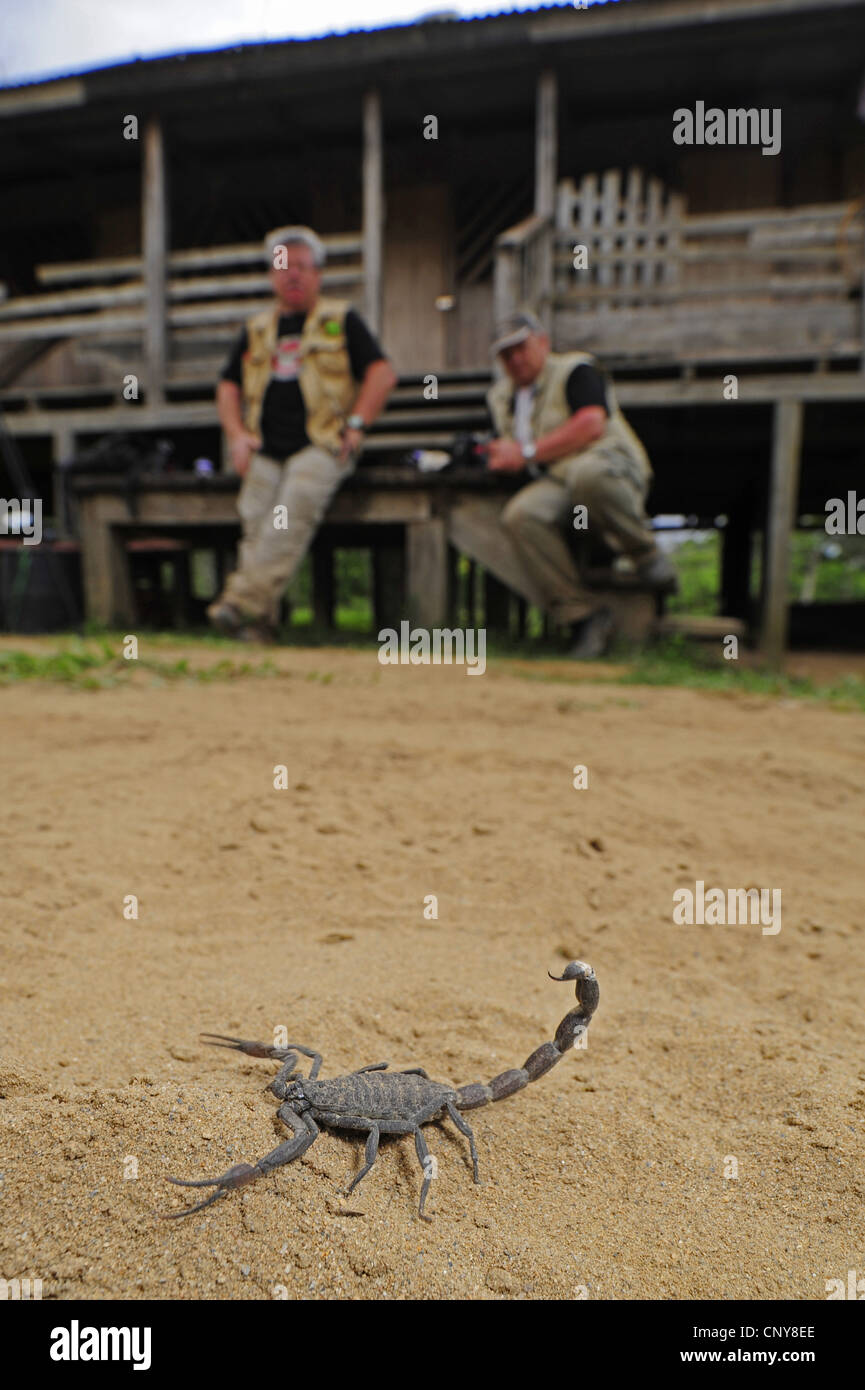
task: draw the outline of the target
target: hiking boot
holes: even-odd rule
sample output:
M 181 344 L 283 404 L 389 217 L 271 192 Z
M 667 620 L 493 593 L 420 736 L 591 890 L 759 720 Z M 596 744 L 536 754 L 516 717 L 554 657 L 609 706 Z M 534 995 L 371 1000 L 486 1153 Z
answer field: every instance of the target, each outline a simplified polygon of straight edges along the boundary
M 224 635 L 231 637 L 239 641 L 272 644 L 277 640 L 276 628 L 264 618 L 254 618 L 245 614 L 228 601 L 215 601 L 207 610 L 207 615 L 211 625 Z
M 678 578 L 673 564 L 663 552 L 656 550 L 650 557 L 635 566 L 635 573 L 641 582 L 664 593 L 674 593 L 678 591 Z
M 217 600 L 208 607 L 206 611 L 208 619 L 211 625 L 224 635 L 231 636 L 237 636 L 244 626 L 251 620 L 233 605 L 225 601 Z
M 602 656 L 606 650 L 615 630 L 615 620 L 611 609 L 603 607 L 575 626 L 574 633 L 576 640 L 569 654 L 571 659 L 579 661 L 596 659 Z

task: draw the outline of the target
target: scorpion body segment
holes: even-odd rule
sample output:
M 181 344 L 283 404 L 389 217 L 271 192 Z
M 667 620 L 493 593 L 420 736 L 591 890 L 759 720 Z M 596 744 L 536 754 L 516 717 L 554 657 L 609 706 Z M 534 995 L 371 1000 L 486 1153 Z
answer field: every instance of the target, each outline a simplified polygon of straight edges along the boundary
M 202 1034 L 212 1045 L 228 1047 L 256 1057 L 266 1057 L 283 1063 L 269 1088 L 281 1103 L 277 1114 L 293 1136 L 254 1165 L 240 1164 L 213 1180 L 167 1180 L 181 1186 L 215 1188 L 209 1197 L 194 1206 L 166 1215 L 177 1218 L 201 1210 L 226 1194 L 300 1157 L 319 1135 L 319 1124 L 332 1129 L 366 1132 L 365 1163 L 346 1191 L 351 1193 L 375 1163 L 381 1134 L 414 1134 L 418 1158 L 424 1173 L 418 1214 L 425 1220 L 424 1205 L 435 1166 L 419 1126 L 448 1115 L 469 1142 L 475 1182 L 479 1182 L 478 1157 L 473 1132 L 460 1113 L 506 1098 L 547 1073 L 585 1032 L 598 1003 L 599 992 L 594 970 L 583 962 L 571 962 L 557 981 L 575 981 L 578 1008 L 572 1009 L 558 1025 L 554 1041 L 541 1044 L 520 1067 L 506 1070 L 486 1083 L 473 1083 L 456 1088 L 431 1080 L 421 1067 L 388 1073 L 386 1063 L 373 1063 L 347 1075 L 320 1081 L 321 1055 L 297 1043 L 280 1048 L 214 1034 Z M 308 1077 L 297 1072 L 298 1052 L 311 1060 Z

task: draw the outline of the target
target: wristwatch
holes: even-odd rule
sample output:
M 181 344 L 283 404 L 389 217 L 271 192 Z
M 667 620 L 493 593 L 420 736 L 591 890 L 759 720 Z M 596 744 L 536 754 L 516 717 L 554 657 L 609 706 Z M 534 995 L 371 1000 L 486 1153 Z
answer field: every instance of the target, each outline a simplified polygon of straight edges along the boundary
M 360 431 L 365 431 L 367 427 L 366 422 L 360 414 L 354 413 L 347 417 L 346 424 L 347 428 Z
M 523 461 L 528 464 L 534 463 L 536 458 L 537 448 L 536 443 L 532 442 L 521 446 L 521 450 Z

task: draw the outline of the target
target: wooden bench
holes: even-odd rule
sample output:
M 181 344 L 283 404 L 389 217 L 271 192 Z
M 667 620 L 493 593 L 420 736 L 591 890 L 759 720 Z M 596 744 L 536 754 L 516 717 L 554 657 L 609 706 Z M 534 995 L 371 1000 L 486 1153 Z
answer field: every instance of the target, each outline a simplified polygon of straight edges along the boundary
M 395 625 L 403 618 L 428 629 L 454 622 L 457 553 L 465 555 L 484 572 L 480 600 L 491 628 L 514 626 L 511 595 L 516 595 L 516 630 L 524 629 L 527 605 L 540 606 L 540 597 L 527 583 L 498 520 L 507 499 L 524 484 L 524 479 L 490 474 L 471 468 L 424 475 L 408 467 L 373 465 L 359 468 L 334 497 L 312 548 L 314 611 L 319 623 L 331 625 L 334 605 L 333 554 L 336 547 L 369 546 L 373 554 L 373 603 L 377 627 Z M 228 548 L 240 532 L 235 502 L 240 480 L 234 475 L 199 476 L 184 474 L 141 476 L 136 486 L 136 517 L 130 516 L 127 479 L 115 475 L 73 474 L 69 480 L 78 505 L 86 615 L 105 624 L 130 625 L 136 614 L 129 555 L 167 555 L 166 542 L 174 540 L 177 563 L 197 548 Z M 646 635 L 657 607 L 654 595 L 632 582 L 617 585 L 610 599 L 625 634 L 636 638 Z M 476 588 L 468 608 L 478 611 Z

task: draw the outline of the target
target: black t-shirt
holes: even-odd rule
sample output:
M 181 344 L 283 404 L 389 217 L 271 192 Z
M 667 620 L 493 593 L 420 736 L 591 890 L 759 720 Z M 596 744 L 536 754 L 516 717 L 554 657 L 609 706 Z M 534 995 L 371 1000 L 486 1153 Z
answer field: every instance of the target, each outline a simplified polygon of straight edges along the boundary
M 277 330 L 277 342 L 271 365 L 271 377 L 263 397 L 260 427 L 263 452 L 274 459 L 281 460 L 309 444 L 305 426 L 305 410 L 298 378 L 298 355 L 305 313 L 280 314 Z M 360 383 L 369 364 L 385 358 L 385 354 L 365 323 L 353 309 L 348 309 L 345 320 L 345 334 L 352 375 Z M 220 378 L 242 386 L 242 358 L 248 347 L 248 335 L 245 326 L 237 338 Z
M 597 369 L 586 363 L 575 367 L 569 375 L 566 385 L 566 395 L 572 414 L 587 406 L 599 406 L 607 410 L 606 392 L 603 374 Z

